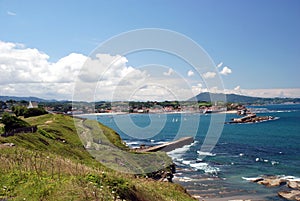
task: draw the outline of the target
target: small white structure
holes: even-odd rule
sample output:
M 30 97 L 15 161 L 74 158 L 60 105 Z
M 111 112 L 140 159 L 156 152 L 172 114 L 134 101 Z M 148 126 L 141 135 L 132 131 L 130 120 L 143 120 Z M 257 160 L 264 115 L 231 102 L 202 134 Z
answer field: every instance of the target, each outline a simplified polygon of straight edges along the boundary
M 37 108 L 38 106 L 38 104 L 34 102 L 33 104 L 30 100 L 29 103 L 29 104 L 27 108 L 29 109 L 32 108 Z

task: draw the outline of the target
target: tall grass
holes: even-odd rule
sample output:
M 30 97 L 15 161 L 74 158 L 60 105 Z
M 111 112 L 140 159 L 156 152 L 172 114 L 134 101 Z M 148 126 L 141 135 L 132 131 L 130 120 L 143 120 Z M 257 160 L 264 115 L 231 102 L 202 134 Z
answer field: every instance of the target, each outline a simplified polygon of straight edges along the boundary
M 15 144 L 15 147 L 6 147 L 0 146 L 0 199 L 15 200 L 54 200 L 97 200 L 101 201 L 118 200 L 133 200 L 150 201 L 154 200 L 161 201 L 165 200 L 167 201 L 176 200 L 180 201 L 193 200 L 180 186 L 170 183 L 153 181 L 152 179 L 138 178 L 134 175 L 126 174 L 114 171 L 104 166 L 93 158 L 84 148 L 77 134 L 72 117 L 60 115 L 53 115 L 49 114 L 38 117 L 34 117 L 26 119 L 31 125 L 37 125 L 39 130 L 35 133 L 27 134 L 22 134 L 11 137 L 5 138 L 0 137 L 0 143 L 11 142 Z M 115 140 L 115 145 L 119 145 L 126 150 L 119 137 L 115 132 L 107 127 L 104 133 L 111 136 L 107 137 Z

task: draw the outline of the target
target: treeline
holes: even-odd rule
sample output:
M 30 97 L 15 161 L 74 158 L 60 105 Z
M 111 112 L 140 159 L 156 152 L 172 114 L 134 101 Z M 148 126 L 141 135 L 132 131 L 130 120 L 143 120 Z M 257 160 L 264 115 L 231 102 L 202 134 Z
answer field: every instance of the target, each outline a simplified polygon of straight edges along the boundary
M 13 130 L 14 129 L 29 127 L 31 125 L 17 117 L 5 112 L 5 114 L 4 112 L 0 121 L 0 123 L 4 124 L 4 130 L 5 132 L 9 132 Z
M 152 108 L 156 106 L 159 107 L 173 107 L 174 109 L 178 109 L 180 106 L 181 105 L 179 101 L 167 101 L 159 102 L 155 101 L 139 102 L 132 101 L 128 103 L 128 104 L 131 109 L 137 109 L 148 108 Z
M 68 111 L 72 111 L 72 101 L 55 101 L 53 102 L 40 102 L 38 105 L 39 108 L 48 108 L 49 110 L 63 113 L 67 113 Z
M 21 116 L 25 116 L 23 117 L 26 118 L 34 116 L 38 116 L 49 113 L 43 108 L 28 108 L 24 106 L 12 106 L 12 111 L 17 117 Z

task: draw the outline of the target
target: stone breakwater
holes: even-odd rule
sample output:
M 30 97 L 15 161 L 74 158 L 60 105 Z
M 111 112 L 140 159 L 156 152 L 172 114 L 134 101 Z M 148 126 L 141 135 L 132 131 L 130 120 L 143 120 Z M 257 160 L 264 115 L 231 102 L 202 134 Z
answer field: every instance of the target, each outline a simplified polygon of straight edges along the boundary
M 142 147 L 138 149 L 137 149 L 134 151 L 141 152 L 152 152 L 161 151 L 168 152 L 174 150 L 178 148 L 180 148 L 186 145 L 192 144 L 194 142 L 194 138 L 192 137 L 184 137 L 177 140 L 170 142 L 165 143 L 160 145 L 148 147 Z
M 252 178 L 248 179 L 247 180 L 269 187 L 276 187 L 283 186 L 285 187 L 284 190 L 280 190 L 278 193 L 278 196 L 282 197 L 288 200 L 293 200 L 300 201 L 300 179 L 296 179 L 292 177 L 288 177 L 272 176 L 264 176 L 260 177 L 251 179 Z

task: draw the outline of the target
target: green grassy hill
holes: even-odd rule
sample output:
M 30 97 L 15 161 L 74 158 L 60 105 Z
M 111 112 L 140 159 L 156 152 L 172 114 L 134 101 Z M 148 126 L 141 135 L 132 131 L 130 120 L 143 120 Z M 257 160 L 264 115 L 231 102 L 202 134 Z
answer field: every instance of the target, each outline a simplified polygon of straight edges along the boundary
M 32 125 L 38 125 L 38 130 L 34 133 L 20 134 L 10 137 L 0 137 L 0 200 L 101 200 L 105 201 L 112 200 L 138 200 L 142 201 L 165 200 L 178 200 L 182 201 L 194 199 L 189 196 L 181 186 L 172 183 L 156 181 L 139 175 L 121 173 L 132 167 L 137 168 L 141 164 L 130 162 L 132 158 L 124 157 L 124 155 L 135 156 L 122 142 L 118 134 L 97 122 L 92 120 L 74 119 L 68 116 L 47 114 L 42 116 L 29 118 L 25 120 Z M 121 160 L 122 164 L 129 161 L 130 166 L 124 166 L 121 172 L 113 170 L 116 167 L 108 168 L 110 162 L 107 158 L 104 164 L 97 161 L 101 161 L 101 154 L 93 157 L 84 147 L 85 141 L 98 139 L 100 136 L 102 147 L 96 143 L 91 144 L 90 152 L 97 150 L 106 154 L 105 150 L 117 149 L 121 150 L 114 155 Z M 163 153 L 146 154 L 145 157 L 158 157 L 163 160 L 168 164 L 170 159 Z M 90 133 L 93 139 L 79 138 L 75 127 L 74 120 L 76 121 L 77 128 L 82 135 Z M 12 143 L 16 146 L 11 147 L 2 145 L 5 143 Z

